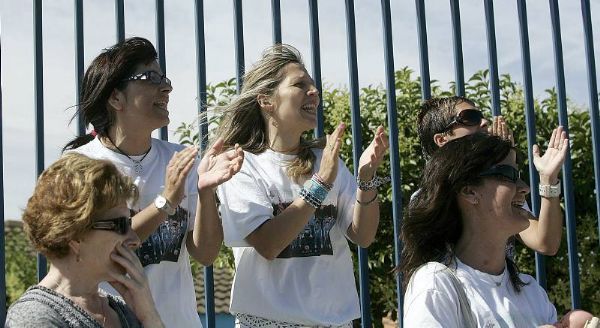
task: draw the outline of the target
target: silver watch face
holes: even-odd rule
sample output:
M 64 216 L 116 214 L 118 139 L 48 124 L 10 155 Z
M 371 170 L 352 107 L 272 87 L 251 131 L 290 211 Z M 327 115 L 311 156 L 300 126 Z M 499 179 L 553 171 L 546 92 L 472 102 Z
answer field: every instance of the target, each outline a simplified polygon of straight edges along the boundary
M 164 209 L 167 201 L 166 202 L 166 198 L 162 196 L 157 196 L 155 200 L 155 206 L 160 209 Z

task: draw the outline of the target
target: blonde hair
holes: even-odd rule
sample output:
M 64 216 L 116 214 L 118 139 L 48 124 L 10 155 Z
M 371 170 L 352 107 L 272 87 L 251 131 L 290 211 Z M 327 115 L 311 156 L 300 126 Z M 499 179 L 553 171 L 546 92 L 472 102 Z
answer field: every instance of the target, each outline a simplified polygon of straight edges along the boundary
M 292 62 L 304 66 L 301 55 L 297 49 L 290 45 L 284 44 L 278 44 L 268 48 L 264 51 L 260 60 L 248 71 L 244 75 L 243 79 L 244 83 L 239 95 L 227 105 L 215 109 L 223 114 L 216 136 L 224 138 L 225 147 L 230 148 L 237 143 L 245 150 L 255 154 L 262 153 L 269 147 L 266 124 L 262 115 L 260 106 L 257 99 L 259 95 L 273 96 L 278 86 L 284 78 L 284 67 Z M 324 140 L 318 139 L 309 141 L 301 139 L 297 158 L 288 165 L 287 173 L 295 182 L 301 177 L 311 174 L 316 157 L 310 148 L 324 148 Z
M 66 256 L 69 252 L 69 241 L 78 239 L 89 230 L 96 216 L 129 200 L 137 200 L 138 196 L 137 189 L 129 177 L 123 176 L 111 162 L 104 160 L 95 160 L 80 154 L 68 153 L 45 170 L 40 176 L 32 196 L 29 199 L 22 217 L 25 232 L 35 248 L 41 253 L 51 258 L 60 258 Z

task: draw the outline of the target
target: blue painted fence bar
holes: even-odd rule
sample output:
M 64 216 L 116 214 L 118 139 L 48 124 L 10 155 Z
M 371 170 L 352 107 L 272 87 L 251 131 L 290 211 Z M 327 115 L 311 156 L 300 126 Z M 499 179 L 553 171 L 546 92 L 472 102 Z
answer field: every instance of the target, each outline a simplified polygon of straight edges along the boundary
M 199 120 L 198 124 L 199 134 L 199 142 L 201 150 L 200 156 L 202 156 L 207 147 L 208 135 L 207 111 L 206 76 L 205 36 L 204 25 L 204 4 L 203 0 L 195 0 L 195 25 L 196 47 L 197 75 L 197 109 Z M 204 287 L 205 309 L 206 320 L 203 327 L 210 328 L 214 328 L 216 324 L 215 313 L 213 266 L 208 266 L 204 268 Z
M 35 108 L 36 148 L 36 177 L 40 175 L 44 169 L 44 105 L 43 82 L 43 55 L 42 0 L 35 0 L 34 5 L 34 62 L 35 60 L 34 73 L 35 79 L 34 86 Z M 37 275 L 38 281 L 42 280 L 47 271 L 47 263 L 46 259 L 42 254 L 37 254 Z
M 159 64 L 162 70 L 163 74 L 167 74 L 166 66 L 165 43 L 164 10 L 164 0 L 156 0 L 156 45 L 158 53 L 158 58 Z M 160 138 L 163 140 L 168 140 L 168 128 L 165 126 L 160 129 Z
M 115 18 L 116 26 L 116 33 L 117 41 L 123 41 L 125 38 L 125 33 L 124 12 L 124 0 L 115 0 L 115 12 L 116 20 Z
M 233 0 L 234 8 L 234 34 L 235 50 L 236 72 L 236 83 L 238 95 L 241 90 L 243 81 L 244 67 L 244 46 L 243 27 L 242 4 L 242 0 Z
M 392 26 L 391 19 L 390 0 L 381 0 L 383 42 L 384 50 L 386 88 L 387 114 L 390 151 L 390 163 L 392 182 L 392 215 L 394 231 L 394 236 L 399 236 L 402 217 L 402 201 L 401 178 L 399 148 L 399 134 L 397 121 L 396 100 L 395 75 L 392 36 Z M 403 306 L 402 277 L 399 273 L 396 277 L 396 290 L 398 319 L 400 326 L 402 326 Z M 394 261 L 395 265 L 400 265 L 402 247 L 400 238 L 394 238 Z
M 525 0 L 518 0 L 517 5 L 519 20 L 519 25 L 521 48 L 523 83 L 525 106 L 525 112 L 528 149 L 528 158 L 533 158 L 533 145 L 536 144 L 536 131 L 532 80 L 529 39 L 526 4 Z M 545 289 L 547 285 L 545 259 L 543 255 L 536 253 L 536 278 L 539 284 Z M 537 188 L 533 187 L 530 190 L 530 194 L 533 213 L 538 217 L 540 212 L 540 203 L 539 192 Z M 537 186 L 539 182 L 538 174 L 533 161 L 529 161 L 529 168 L 530 186 Z
M 2 124 L 0 124 L 0 217 L 1 221 L 0 226 L 0 267 L 3 273 L 0 277 L 0 295 L 6 295 L 5 259 L 5 226 L 4 222 L 5 218 L 4 203 L 4 169 L 3 146 L 3 131 Z M 0 297 L 0 322 L 5 322 L 6 314 L 5 310 L 6 308 L 6 297 Z M 0 84 L 0 122 L 3 122 L 2 93 L 2 88 Z M 0 43 L 0 53 L 1 51 L 1 41 Z M 0 69 L 0 77 L 1 75 L 1 67 Z
M 495 30 L 493 0 L 485 0 L 484 3 L 486 23 L 486 28 L 488 52 L 489 70 L 489 75 L 491 98 L 491 105 L 492 113 L 495 117 L 501 115 L 498 72 Z
M 460 15 L 460 9 L 459 0 L 450 0 L 450 4 L 452 24 L 453 46 L 454 63 L 455 77 L 455 94 L 458 96 L 465 96 L 464 75 L 462 44 L 461 24 Z
M 83 22 L 83 0 L 75 0 L 75 47 L 76 51 L 75 58 L 76 80 L 76 104 L 80 104 L 80 88 L 82 80 L 84 73 L 84 49 Z M 85 135 L 86 128 L 83 117 L 79 115 L 78 120 L 78 135 Z
M 419 46 L 420 70 L 421 77 L 421 81 L 422 99 L 425 100 L 431 98 L 431 91 L 429 67 L 428 51 L 427 36 L 425 12 L 425 7 L 424 0 L 415 0 L 417 19 L 418 42 Z
M 359 161 L 362 151 L 362 145 L 361 124 L 359 94 L 358 72 L 356 42 L 354 0 L 346 0 L 345 3 L 347 42 L 348 63 L 350 94 L 350 100 L 352 135 L 354 174 L 358 177 L 358 167 Z M 372 326 L 371 321 L 370 306 L 368 268 L 368 250 L 359 246 L 358 253 L 359 267 L 359 282 L 362 325 L 363 328 L 369 328 Z
M 588 85 L 590 100 L 589 111 L 592 135 L 592 143 L 594 167 L 595 194 L 597 210 L 597 213 L 600 213 L 600 187 L 600 171 L 599 162 L 600 158 L 599 154 L 600 148 L 600 132 L 598 94 L 596 79 L 596 74 L 594 48 L 592 28 L 591 12 L 589 0 L 581 0 L 582 20 L 584 32 L 585 42 L 586 61 L 587 67 Z M 600 235 L 600 215 L 598 221 L 599 237 Z
M 578 256 L 576 240 L 576 227 L 575 206 L 573 194 L 572 169 L 571 156 L 569 151 L 563 166 L 563 184 L 566 220 L 570 280 L 571 302 L 572 307 L 576 309 L 580 308 L 580 294 L 578 262 Z M 568 122 L 566 96 L 561 37 L 560 30 L 560 21 L 558 4 L 557 0 L 549 0 L 552 28 L 556 81 L 557 98 L 559 113 L 559 122 L 568 134 Z
M 309 19 L 310 39 L 311 47 L 312 69 L 312 77 L 318 90 L 320 95 L 322 95 L 321 62 L 320 59 L 320 40 L 319 33 L 318 10 L 318 5 L 317 0 L 308 0 L 309 8 Z M 322 137 L 324 134 L 323 120 L 322 96 L 320 96 L 317 112 L 317 126 L 315 130 L 315 137 Z
M 281 28 L 281 17 L 280 0 L 271 0 L 272 18 L 272 33 L 273 43 L 276 44 L 282 43 Z

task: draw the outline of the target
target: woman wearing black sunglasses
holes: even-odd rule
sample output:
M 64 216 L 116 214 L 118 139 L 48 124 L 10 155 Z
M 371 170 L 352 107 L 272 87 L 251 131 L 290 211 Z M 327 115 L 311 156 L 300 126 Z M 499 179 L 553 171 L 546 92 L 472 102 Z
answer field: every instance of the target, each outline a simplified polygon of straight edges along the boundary
M 162 319 L 168 327 L 202 327 L 198 315 L 189 255 L 204 265 L 210 265 L 217 256 L 223 237 L 222 227 L 218 216 L 213 189 L 239 171 L 243 158 L 243 151 L 234 145 L 230 151 L 222 152 L 222 142 L 217 140 L 198 164 L 196 160 L 198 152 L 196 147 L 185 147 L 164 141 L 152 138 L 152 132 L 167 125 L 169 121 L 169 96 L 173 88 L 158 63 L 156 50 L 148 40 L 141 38 L 130 38 L 104 50 L 89 66 L 83 79 L 78 113 L 86 124 L 93 124 L 94 134 L 78 137 L 64 148 L 95 158 L 110 160 L 125 174 L 131 177 L 139 189 L 140 197 L 138 202 L 128 204 L 132 212 L 133 229 L 143 242 L 137 252 L 149 281 L 151 291 Z
M 507 240 L 529 226 L 529 214 L 522 206 L 529 190 L 526 184 L 520 180 L 516 160 L 516 154 L 509 141 L 485 134 L 474 134 L 450 141 L 434 153 L 426 165 L 420 187 L 420 191 L 409 204 L 408 212 L 402 224 L 403 258 L 400 270 L 403 274 L 406 291 L 404 302 L 404 327 L 536 327 L 557 322 L 556 311 L 545 292 L 531 276 L 519 273 L 518 268 L 505 251 Z M 591 319 L 591 314 L 581 311 L 570 312 L 561 323 L 577 328 L 576 319 Z M 558 146 L 562 151 L 568 145 L 566 140 Z
M 43 172 L 23 214 L 24 230 L 37 251 L 45 255 L 50 263 L 50 270 L 44 279 L 37 285 L 31 287 L 12 305 L 7 314 L 6 327 L 142 327 L 164 327 L 154 305 L 142 266 L 133 250 L 141 243 L 131 228 L 127 201 L 138 198 L 137 189 L 130 178 L 123 176 L 111 162 L 94 160 L 80 154 L 67 154 Z M 107 281 L 122 295 L 123 299 L 105 293 L 97 287 L 101 281 Z

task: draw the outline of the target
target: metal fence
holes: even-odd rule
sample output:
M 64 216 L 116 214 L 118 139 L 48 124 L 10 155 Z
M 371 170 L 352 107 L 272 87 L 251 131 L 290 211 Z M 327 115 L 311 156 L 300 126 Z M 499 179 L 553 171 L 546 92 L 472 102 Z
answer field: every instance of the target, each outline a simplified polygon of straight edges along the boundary
M 394 56 L 392 44 L 392 26 L 390 0 L 382 0 L 378 3 L 373 1 L 371 6 L 380 6 L 385 64 L 385 86 L 387 94 L 387 113 L 390 138 L 390 159 L 391 163 L 394 233 L 398 237 L 402 213 L 402 201 L 399 148 L 394 75 Z M 584 30 L 592 137 L 595 189 L 599 190 L 600 174 L 598 154 L 600 140 L 598 102 L 590 4 L 589 0 L 581 0 L 581 22 Z M 353 161 L 357 163 L 361 153 L 360 114 L 354 0 L 345 0 L 346 39 L 348 58 L 350 107 L 352 112 Z M 42 29 L 42 0 L 33 0 L 34 7 L 35 83 L 36 173 L 40 174 L 44 168 L 44 125 Z M 526 122 L 529 158 L 533 157 L 531 147 L 535 142 L 535 125 L 533 91 L 526 0 L 513 0 L 518 12 Z M 571 303 L 574 309 L 580 307 L 580 293 L 577 257 L 576 229 L 571 160 L 569 155 L 564 164 L 564 199 L 569 260 Z M 559 122 L 568 133 L 567 108 L 559 9 L 557 0 L 548 0 L 551 17 L 556 88 L 558 97 Z M 493 0 L 484 1 L 492 111 L 494 115 L 501 115 L 500 96 Z M 195 0 L 195 28 L 196 44 L 198 113 L 206 110 L 200 105 L 206 102 L 204 4 L 203 0 Z M 425 5 L 424 0 L 415 0 L 419 49 L 422 100 L 431 96 Z M 460 8 L 460 0 L 449 0 L 452 26 L 453 57 L 457 95 L 465 95 Z M 309 16 L 312 74 L 318 89 L 322 89 L 321 73 L 318 5 L 316 0 L 306 0 L 309 8 Z M 243 11 L 241 0 L 233 0 L 234 32 L 236 72 L 238 92 L 241 87 L 244 64 Z M 368 287 L 369 273 L 367 262 L 368 253 L 366 249 L 359 249 L 360 295 L 363 327 L 371 327 L 369 291 Z M 78 87 L 83 75 L 83 40 L 83 0 L 74 0 L 76 49 L 75 60 Z M 158 52 L 160 65 L 166 73 L 164 0 L 155 0 L 156 45 Z M 212 267 L 207 267 L 205 271 L 206 291 L 206 327 L 213 328 L 215 323 Z M 280 0 L 271 0 L 272 18 L 272 43 L 282 42 Z M 115 0 L 116 26 L 116 41 L 125 39 L 124 0 Z M 536 274 L 540 285 L 546 286 L 545 262 L 542 255 L 536 254 Z M 402 293 L 400 279 L 396 277 L 396 288 L 399 322 L 402 327 Z M 0 212 L 4 218 L 4 172 L 0 170 Z M 323 119 L 322 104 L 319 104 L 316 136 L 323 136 Z M 537 189 L 532 187 L 532 208 L 535 214 L 539 214 L 540 206 Z M 38 279 L 45 275 L 46 261 L 42 256 L 38 256 Z M 530 160 L 530 185 L 536 186 L 539 180 Z M 395 263 L 399 264 L 401 246 L 399 239 L 395 237 Z M 5 320 L 6 298 L 0 298 L 0 322 Z M 4 268 L 4 238 L 0 238 L 0 266 Z M 6 294 L 5 274 L 0 276 L 0 293 Z M 199 130 L 202 135 L 207 135 L 207 123 L 201 120 Z M 0 163 L 4 163 L 2 148 L 2 127 L 0 124 Z M 600 193 L 595 193 L 597 212 L 600 213 Z M 78 129 L 80 134 L 85 133 L 85 127 L 80 119 Z M 161 139 L 167 139 L 167 129 L 163 128 L 160 133 Z M 2 94 L 0 89 L 0 121 L 2 118 Z M 4 220 L 0 220 L 1 230 L 4 234 Z

